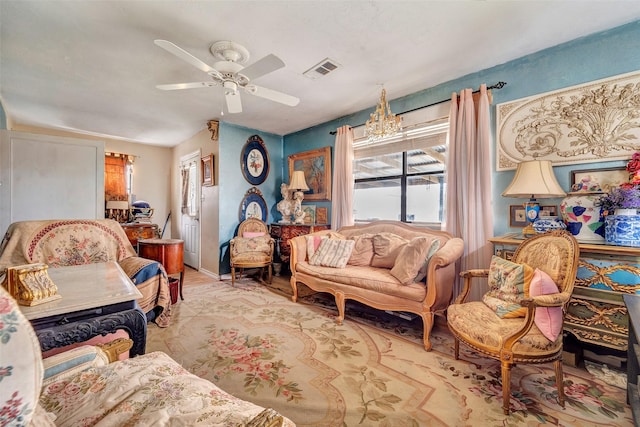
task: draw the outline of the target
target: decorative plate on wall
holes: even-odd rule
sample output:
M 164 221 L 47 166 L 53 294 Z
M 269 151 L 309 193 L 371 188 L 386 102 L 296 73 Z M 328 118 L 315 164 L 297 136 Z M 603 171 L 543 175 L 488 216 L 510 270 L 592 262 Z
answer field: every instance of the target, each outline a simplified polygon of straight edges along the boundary
M 263 222 L 267 222 L 268 215 L 268 211 L 266 203 L 259 189 L 252 187 L 246 193 L 240 205 L 240 214 L 239 218 L 241 222 L 248 218 L 256 218 L 261 219 Z
M 251 185 L 259 185 L 265 181 L 269 173 L 269 157 L 263 140 L 257 135 L 253 135 L 248 139 L 241 152 L 241 166 L 244 177 Z

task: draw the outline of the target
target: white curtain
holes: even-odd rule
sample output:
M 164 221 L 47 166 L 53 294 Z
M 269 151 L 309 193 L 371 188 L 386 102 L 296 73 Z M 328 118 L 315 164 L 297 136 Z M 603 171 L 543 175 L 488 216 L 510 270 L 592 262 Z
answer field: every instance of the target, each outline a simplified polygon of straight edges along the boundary
M 455 236 L 462 238 L 465 244 L 465 251 L 458 265 L 459 271 L 477 268 L 488 268 L 492 253 L 492 247 L 488 240 L 493 234 L 493 225 L 491 185 L 489 97 L 485 83 L 480 88 L 479 95 L 475 104 L 471 88 L 463 90 L 458 98 L 457 94 L 452 94 L 450 117 L 449 144 L 446 172 L 447 188 L 446 230 Z M 479 300 L 487 290 L 486 280 L 485 283 L 475 283 L 467 300 Z M 455 284 L 454 297 L 460 292 L 461 284 L 459 280 Z
M 353 131 L 349 126 L 345 125 L 337 129 L 334 153 L 334 171 L 332 181 L 332 199 L 331 222 L 331 228 L 335 230 L 343 226 L 353 225 L 353 193 L 354 189 L 353 166 Z

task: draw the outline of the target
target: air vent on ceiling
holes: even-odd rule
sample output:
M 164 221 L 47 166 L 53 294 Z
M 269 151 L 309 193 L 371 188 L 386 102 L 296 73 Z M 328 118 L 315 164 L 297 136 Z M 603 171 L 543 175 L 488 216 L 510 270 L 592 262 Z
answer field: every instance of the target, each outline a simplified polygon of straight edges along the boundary
M 306 76 L 312 79 L 316 79 L 322 77 L 335 70 L 339 67 L 339 64 L 333 60 L 329 59 L 330 58 L 326 58 L 303 73 Z

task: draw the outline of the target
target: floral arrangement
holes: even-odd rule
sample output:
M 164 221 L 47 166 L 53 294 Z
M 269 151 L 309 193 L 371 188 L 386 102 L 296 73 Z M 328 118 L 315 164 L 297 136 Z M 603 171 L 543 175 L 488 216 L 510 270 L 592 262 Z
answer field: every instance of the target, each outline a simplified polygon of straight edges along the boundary
M 614 188 L 607 194 L 601 197 L 598 203 L 608 214 L 612 214 L 615 209 L 640 209 L 640 152 L 635 152 L 625 168 L 629 173 L 629 182 L 620 184 L 619 186 Z

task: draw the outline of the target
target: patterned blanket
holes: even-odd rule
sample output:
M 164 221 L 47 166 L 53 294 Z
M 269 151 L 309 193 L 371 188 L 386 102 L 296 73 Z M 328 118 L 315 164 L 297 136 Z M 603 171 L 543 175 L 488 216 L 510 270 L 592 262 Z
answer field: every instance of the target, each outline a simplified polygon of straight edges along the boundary
M 153 318 L 160 327 L 167 327 L 170 323 L 170 294 L 167 275 L 162 265 L 158 262 L 138 257 L 120 224 L 112 220 L 37 220 L 16 222 L 10 225 L 0 246 L 0 276 L 10 266 L 33 263 L 45 263 L 51 268 L 114 261 L 119 263 L 123 270 L 144 296 L 137 301 L 148 318 Z

